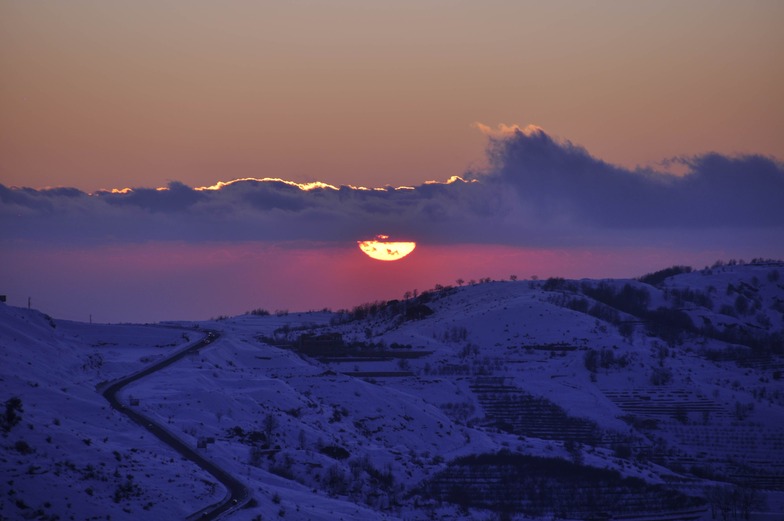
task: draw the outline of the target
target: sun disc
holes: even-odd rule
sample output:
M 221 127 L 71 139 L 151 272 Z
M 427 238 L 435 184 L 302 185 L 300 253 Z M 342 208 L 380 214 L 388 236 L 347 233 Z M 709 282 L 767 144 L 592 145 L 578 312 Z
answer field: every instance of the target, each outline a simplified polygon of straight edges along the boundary
M 380 235 L 373 240 L 363 241 L 357 241 L 360 250 L 373 259 L 384 261 L 394 261 L 402 259 L 413 251 L 416 246 L 416 242 L 403 242 L 387 241 L 388 236 Z

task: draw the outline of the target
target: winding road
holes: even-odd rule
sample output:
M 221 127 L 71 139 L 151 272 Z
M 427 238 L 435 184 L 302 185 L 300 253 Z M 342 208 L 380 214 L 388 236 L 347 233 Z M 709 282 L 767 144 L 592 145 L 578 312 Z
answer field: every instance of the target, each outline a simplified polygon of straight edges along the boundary
M 187 519 L 212 520 L 240 508 L 251 499 L 249 489 L 241 482 L 219 466 L 205 458 L 192 447 L 185 443 L 152 419 L 120 402 L 117 395 L 124 387 L 136 381 L 162 369 L 210 344 L 218 339 L 221 335 L 215 330 L 200 330 L 197 332 L 206 332 L 205 338 L 191 346 L 176 353 L 171 356 L 153 364 L 138 372 L 106 384 L 99 384 L 98 390 L 108 401 L 111 406 L 148 431 L 187 459 L 191 461 L 212 475 L 227 488 L 228 494 L 222 500 L 206 507 L 190 515 Z

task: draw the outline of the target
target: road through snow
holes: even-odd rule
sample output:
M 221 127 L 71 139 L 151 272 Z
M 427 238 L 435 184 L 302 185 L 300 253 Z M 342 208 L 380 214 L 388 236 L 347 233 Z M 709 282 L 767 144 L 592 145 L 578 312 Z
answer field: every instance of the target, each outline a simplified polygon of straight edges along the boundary
M 145 429 L 183 456 L 191 461 L 212 475 L 226 487 L 228 493 L 225 498 L 190 515 L 187 519 L 213 520 L 231 511 L 238 509 L 250 500 L 250 493 L 248 488 L 241 482 L 216 464 L 210 461 L 197 452 L 194 448 L 185 443 L 148 416 L 134 410 L 119 401 L 117 395 L 119 391 L 129 384 L 160 370 L 216 341 L 221 336 L 217 331 L 207 330 L 200 330 L 207 333 L 205 338 L 191 346 L 176 353 L 171 356 L 151 365 L 140 371 L 106 384 L 99 384 L 98 389 L 114 409 L 120 412 Z

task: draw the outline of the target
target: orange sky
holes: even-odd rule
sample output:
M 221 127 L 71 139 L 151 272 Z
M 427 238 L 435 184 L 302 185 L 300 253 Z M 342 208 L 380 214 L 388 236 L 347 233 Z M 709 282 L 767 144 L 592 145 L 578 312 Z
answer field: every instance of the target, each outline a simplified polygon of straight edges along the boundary
M 486 140 L 471 124 L 533 123 L 584 146 L 598 158 L 627 166 L 648 165 L 667 157 L 714 151 L 725 153 L 748 152 L 784 157 L 784 3 L 773 1 L 743 2 L 474 2 L 439 1 L 157 2 L 27 2 L 0 0 L 0 184 L 23 186 L 73 186 L 86 190 L 130 186 L 160 186 L 173 179 L 195 186 L 246 176 L 378 186 L 442 180 L 481 164 Z

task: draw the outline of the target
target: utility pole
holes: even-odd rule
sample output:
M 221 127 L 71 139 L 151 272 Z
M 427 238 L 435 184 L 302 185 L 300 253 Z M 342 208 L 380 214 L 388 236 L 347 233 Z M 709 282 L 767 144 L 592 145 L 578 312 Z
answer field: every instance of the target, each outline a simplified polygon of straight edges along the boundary
M 31 297 L 28 297 L 28 309 L 31 309 Z

